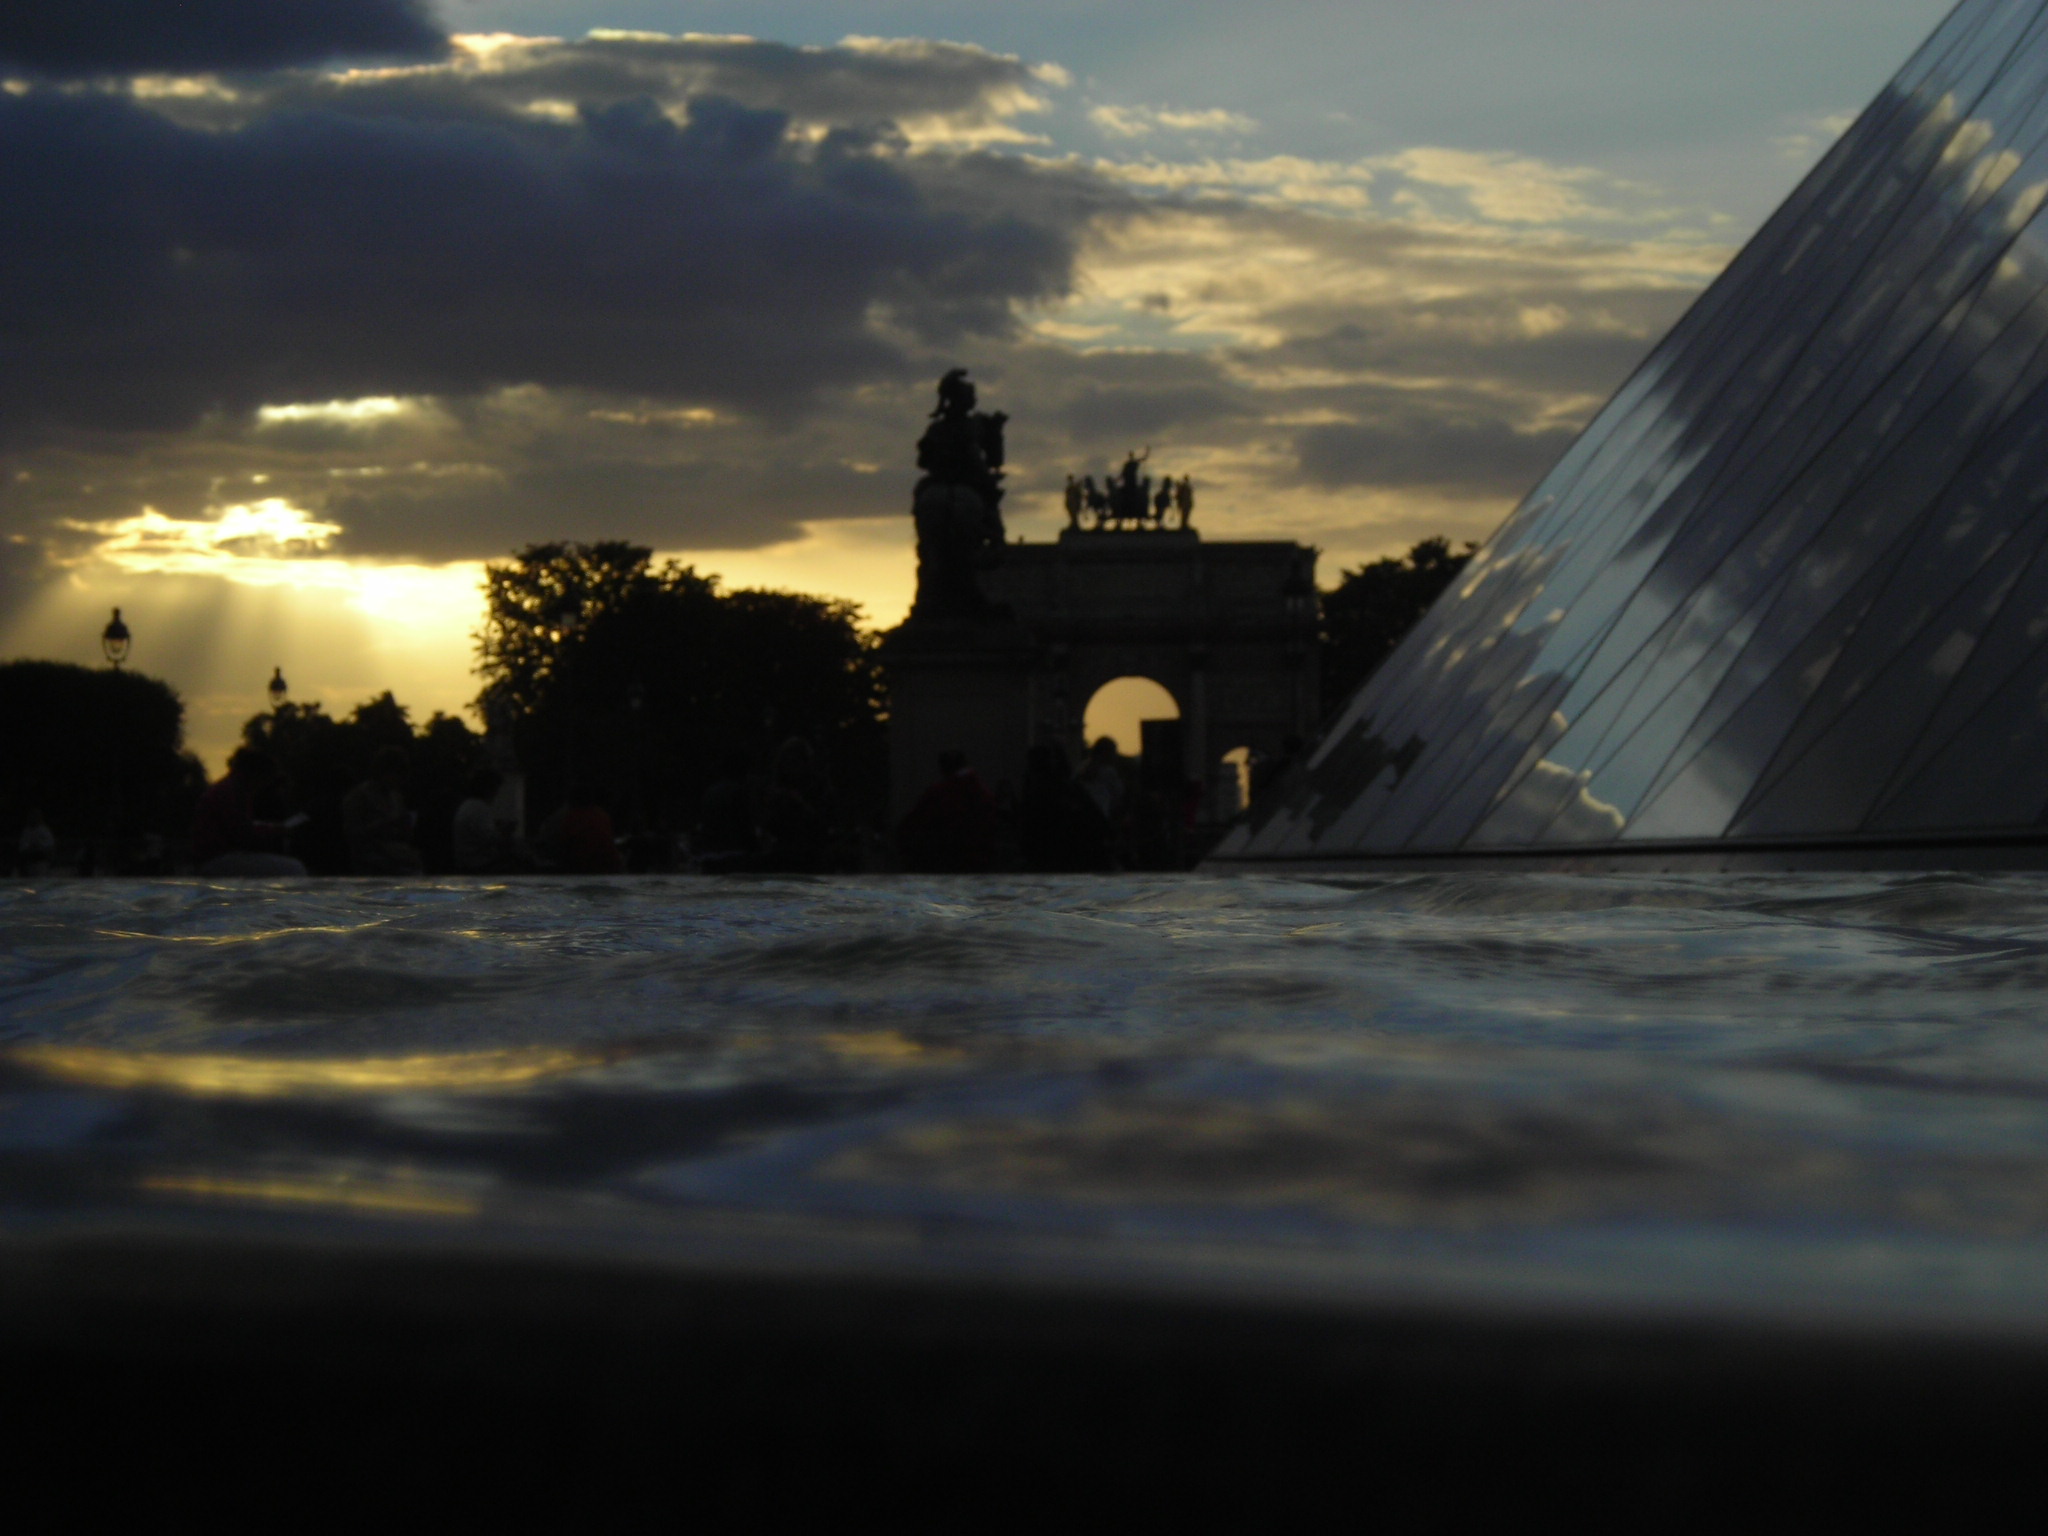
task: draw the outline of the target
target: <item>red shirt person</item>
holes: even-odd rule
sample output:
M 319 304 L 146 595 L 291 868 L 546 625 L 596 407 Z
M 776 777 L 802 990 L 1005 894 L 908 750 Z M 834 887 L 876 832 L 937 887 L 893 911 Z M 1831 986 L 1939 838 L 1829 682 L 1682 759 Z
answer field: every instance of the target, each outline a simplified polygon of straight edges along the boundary
M 616 831 L 605 797 L 602 793 L 574 796 L 551 817 L 542 831 L 542 840 L 558 869 L 571 874 L 614 874 L 624 872 L 624 861 L 616 844 Z
M 897 828 L 897 841 L 906 869 L 920 873 L 985 873 L 995 866 L 1001 817 L 994 796 L 962 752 L 948 751 L 939 755 L 940 778 L 927 788 Z

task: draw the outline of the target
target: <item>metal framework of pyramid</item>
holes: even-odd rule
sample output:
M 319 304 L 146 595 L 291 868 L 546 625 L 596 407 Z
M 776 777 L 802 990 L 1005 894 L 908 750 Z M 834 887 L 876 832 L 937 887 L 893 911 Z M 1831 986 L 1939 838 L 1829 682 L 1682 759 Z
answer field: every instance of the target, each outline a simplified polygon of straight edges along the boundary
M 1863 850 L 2048 845 L 2048 192 L 2048 0 L 1965 0 L 1633 376 L 1344 712 L 1285 792 L 1258 806 L 1217 851 L 1222 860 L 1318 860 L 1694 849 Z

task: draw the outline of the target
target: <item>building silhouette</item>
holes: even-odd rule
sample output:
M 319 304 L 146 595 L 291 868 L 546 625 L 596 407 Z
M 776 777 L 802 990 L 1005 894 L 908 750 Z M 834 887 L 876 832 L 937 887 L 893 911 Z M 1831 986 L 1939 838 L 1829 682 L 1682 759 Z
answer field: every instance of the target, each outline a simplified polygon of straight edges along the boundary
M 1283 541 L 1205 541 L 1190 527 L 1141 531 L 1066 528 L 1055 543 L 1007 545 L 978 575 L 991 615 L 979 623 L 923 627 L 914 620 L 896 633 L 887 652 L 891 703 L 892 795 L 899 817 L 930 779 L 938 752 L 961 749 L 997 787 L 1021 784 L 1029 748 L 1050 741 L 1079 762 L 1086 706 L 1099 689 L 1120 677 L 1144 677 L 1161 684 L 1179 706 L 1179 722 L 1147 722 L 1147 754 L 1199 788 L 1206 817 L 1226 821 L 1237 808 L 1238 769 L 1224 758 L 1240 748 L 1268 757 L 1314 725 L 1317 698 L 1314 548 Z
M 1191 479 L 1143 475 L 1148 454 L 1133 453 L 1104 487 L 1067 479 L 1068 526 L 1053 544 L 1009 543 L 1002 518 L 1006 414 L 984 411 L 965 369 L 946 373 L 916 455 L 921 474 L 912 498 L 919 553 L 917 595 L 909 618 L 886 638 L 883 654 L 889 693 L 892 823 L 910 811 L 937 776 L 940 757 L 960 754 L 1006 805 L 1016 801 L 1034 759 L 1042 774 L 1048 750 L 1074 764 L 1082 754 L 1085 708 L 1099 687 L 1119 678 L 1147 677 L 1173 695 L 1180 719 L 1145 723 L 1144 778 L 1202 822 L 1217 823 L 1235 813 L 1239 771 L 1229 754 L 1275 755 L 1313 723 L 1317 705 L 1315 549 L 1287 542 L 1205 542 L 1193 525 L 1195 490 Z
M 1338 719 L 1291 781 L 1261 804 L 1218 850 L 1224 860 L 1311 862 L 1490 860 L 1746 865 L 2039 864 L 2048 860 L 2048 90 L 2048 5 L 2039 0 L 1965 0 L 1637 371 Z

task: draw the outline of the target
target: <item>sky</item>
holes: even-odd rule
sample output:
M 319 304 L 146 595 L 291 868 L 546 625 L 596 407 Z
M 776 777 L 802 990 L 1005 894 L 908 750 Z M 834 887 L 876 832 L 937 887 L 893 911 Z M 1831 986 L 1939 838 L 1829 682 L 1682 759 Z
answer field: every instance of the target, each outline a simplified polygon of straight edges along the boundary
M 1015 0 L 1010 4 L 804 0 L 78 0 L 0 17 L 0 654 L 97 662 L 99 629 L 116 604 L 135 635 L 133 662 L 184 694 L 191 742 L 215 768 L 272 674 L 337 713 L 389 688 L 421 718 L 468 704 L 482 565 L 534 540 L 629 538 L 726 580 L 854 598 L 877 627 L 899 621 L 912 594 L 911 457 L 939 373 L 963 365 L 1011 423 L 1011 536 L 1051 537 L 1063 479 L 1149 447 L 1155 470 L 1194 476 L 1206 537 L 1295 537 L 1322 549 L 1321 580 L 1431 535 L 1484 539 L 1647 350 L 1947 11 L 1946 0 Z

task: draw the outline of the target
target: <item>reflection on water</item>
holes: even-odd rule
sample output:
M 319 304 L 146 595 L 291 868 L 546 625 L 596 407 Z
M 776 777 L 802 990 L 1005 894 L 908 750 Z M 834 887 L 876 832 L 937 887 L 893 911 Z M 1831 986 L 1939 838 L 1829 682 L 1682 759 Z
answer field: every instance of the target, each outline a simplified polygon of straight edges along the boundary
M 1487 874 L 1312 881 L 1248 878 L 732 881 L 272 886 L 74 882 L 0 889 L 0 1190 L 16 1236 L 90 1223 L 443 1235 L 455 1241 L 601 1245 L 688 1256 L 711 1242 L 760 1262 L 871 1264 L 1252 1289 L 1874 1313 L 2032 1325 L 2048 1275 L 2048 877 L 1519 875 Z
M 352 1180 L 341 1174 L 322 1179 L 248 1178 L 166 1173 L 145 1175 L 139 1186 L 144 1193 L 259 1206 L 312 1207 L 347 1212 L 468 1218 L 479 1213 L 477 1201 L 425 1187 L 407 1187 L 413 1180 Z
M 527 1086 L 602 1058 L 590 1052 L 540 1048 L 384 1057 L 371 1056 L 330 1059 L 267 1058 L 247 1055 L 129 1051 L 99 1047 L 51 1044 L 18 1046 L 10 1052 L 13 1062 L 58 1078 L 95 1087 L 119 1089 L 166 1089 L 197 1094 L 273 1096 L 338 1092 L 389 1092 L 436 1090 L 476 1091 Z

